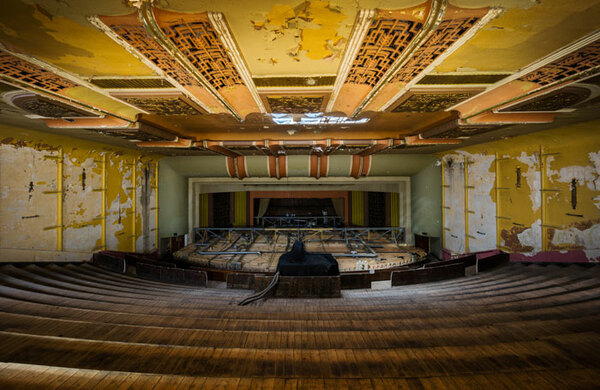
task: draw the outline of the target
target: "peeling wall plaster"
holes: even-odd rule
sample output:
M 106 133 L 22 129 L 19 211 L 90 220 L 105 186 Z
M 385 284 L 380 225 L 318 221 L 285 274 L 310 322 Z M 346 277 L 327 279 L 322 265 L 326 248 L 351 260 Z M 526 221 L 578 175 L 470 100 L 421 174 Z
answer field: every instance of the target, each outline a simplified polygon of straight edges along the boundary
M 11 261 L 31 261 L 73 259 L 74 254 L 86 257 L 103 246 L 102 201 L 102 160 L 106 160 L 105 178 L 106 210 L 106 249 L 129 251 L 147 251 L 155 247 L 156 192 L 155 167 L 156 157 L 143 155 L 135 150 L 119 149 L 100 144 L 0 125 L 0 253 L 10 253 Z M 58 165 L 57 158 L 61 146 L 64 154 L 62 182 L 63 188 L 62 215 L 62 251 L 57 251 L 59 241 L 56 227 L 58 223 Z M 135 190 L 136 209 L 133 214 L 133 195 Z M 132 181 L 134 166 L 136 174 L 136 186 Z
M 468 160 L 473 162 L 468 167 L 469 175 L 468 182 L 469 186 L 474 186 L 469 192 L 469 210 L 473 211 L 469 214 L 469 234 L 476 238 L 469 238 L 469 250 L 473 252 L 490 250 L 496 248 L 496 218 L 495 202 L 493 198 L 495 182 L 495 173 L 493 170 L 494 156 L 489 156 L 481 154 L 466 154 Z
M 600 120 L 479 145 L 442 154 L 444 161 L 452 159 L 462 161 L 465 157 L 470 160 L 468 184 L 476 187 L 468 191 L 469 208 L 473 212 L 468 214 L 469 234 L 474 236 L 473 232 L 480 228 L 495 232 L 494 238 L 499 244 L 498 249 L 525 254 L 531 257 L 541 252 L 564 253 L 571 251 L 584 251 L 589 261 L 596 261 L 600 247 L 600 139 L 597 135 Z M 445 225 L 452 230 L 465 229 L 464 222 L 467 218 L 460 213 L 460 203 L 464 203 L 464 197 L 459 188 L 465 185 L 464 179 L 447 167 L 445 173 L 447 177 L 444 198 L 449 209 L 444 209 Z M 480 246 L 478 240 L 468 238 L 466 248 L 470 252 L 495 248 L 491 239 Z M 460 239 L 453 238 L 445 231 L 445 248 L 458 254 Z M 495 175 L 494 158 L 498 155 L 498 191 L 495 197 Z M 517 170 L 522 178 L 518 185 Z M 480 218 L 486 221 L 478 224 Z
M 542 235 L 541 220 L 536 220 L 531 226 L 523 231 L 517 235 L 519 242 L 523 247 L 532 248 L 528 253 L 534 254 L 540 252 L 542 249 L 541 243 L 542 241 Z
M 539 210 L 541 203 L 540 182 L 539 161 L 539 157 L 538 153 L 528 154 L 522 151 L 521 155 L 516 158 L 519 162 L 526 164 L 528 169 L 524 170 L 522 175 L 526 180 L 530 190 L 529 197 L 531 201 L 533 211 L 535 212 Z
M 464 181 L 464 157 L 459 155 L 444 156 L 445 173 L 443 185 L 446 185 L 444 193 L 444 207 L 448 207 L 444 211 L 445 215 L 444 232 L 445 247 L 455 253 L 463 253 L 466 251 L 465 246 L 465 219 L 464 198 L 465 194 Z
M 36 249 L 51 250 L 56 249 L 56 232 L 52 230 L 46 230 L 42 228 L 56 225 L 56 212 L 57 204 L 55 195 L 43 193 L 56 190 L 56 162 L 43 156 L 56 155 L 56 152 L 42 151 L 31 148 L 19 148 L 2 144 L 0 148 L 0 186 L 2 194 L 0 198 L 0 248 Z M 46 184 L 36 184 L 42 181 Z
M 445 188 L 445 206 L 450 208 L 445 209 L 446 215 L 446 227 L 451 230 L 444 233 L 450 244 L 446 247 L 455 253 L 474 252 L 496 249 L 496 213 L 495 202 L 493 198 L 493 190 L 495 183 L 495 172 L 490 172 L 494 160 L 494 156 L 457 151 L 457 153 L 444 156 L 445 166 L 445 184 L 451 186 Z M 468 179 L 466 184 L 464 178 L 465 169 L 464 166 L 466 160 L 468 164 Z M 467 196 L 469 213 L 465 214 L 465 196 Z M 470 237 L 466 237 L 466 226 L 464 222 L 468 222 L 468 232 Z M 473 188 L 465 188 L 465 184 Z M 454 162 L 448 166 L 448 161 Z M 468 221 L 464 220 L 468 215 Z

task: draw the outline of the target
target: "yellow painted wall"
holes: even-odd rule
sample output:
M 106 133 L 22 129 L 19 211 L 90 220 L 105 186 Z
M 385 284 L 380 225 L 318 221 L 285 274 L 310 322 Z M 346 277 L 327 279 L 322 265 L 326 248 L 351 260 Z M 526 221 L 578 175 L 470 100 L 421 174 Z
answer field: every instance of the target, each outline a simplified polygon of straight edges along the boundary
M 19 128 L 0 125 L 0 260 L 7 261 L 82 260 L 95 250 L 106 249 L 129 251 L 147 251 L 155 247 L 157 230 L 156 177 L 157 172 L 156 156 L 144 155 L 136 150 L 111 147 L 106 145 Z
M 355 226 L 365 226 L 364 220 L 365 206 L 365 193 L 362 191 L 351 191 L 351 203 L 352 209 L 351 218 L 352 216 L 351 224 Z
M 209 227 L 209 196 L 211 196 L 207 193 L 204 193 L 199 195 L 200 199 L 199 200 L 199 211 L 200 215 L 199 222 L 199 227 Z
M 246 191 L 240 192 L 234 192 L 234 227 L 243 227 L 248 226 L 246 209 L 247 211 Z
M 391 212 L 390 222 L 392 227 L 399 227 L 400 225 L 399 199 L 399 193 L 395 192 L 391 192 L 390 195 L 390 214 Z
M 593 121 L 455 150 L 441 155 L 444 162 L 444 243 L 446 248 L 456 253 L 498 248 L 507 251 L 533 254 L 542 251 L 565 250 L 583 250 L 589 259 L 598 258 L 600 254 L 600 121 Z M 576 204 L 571 203 L 573 179 L 575 180 Z M 453 236 L 458 236 L 465 243 L 462 247 Z M 465 162 L 468 168 L 466 182 L 464 172 Z M 464 193 L 463 198 L 457 197 L 456 193 Z M 520 171 L 520 183 L 516 182 Z

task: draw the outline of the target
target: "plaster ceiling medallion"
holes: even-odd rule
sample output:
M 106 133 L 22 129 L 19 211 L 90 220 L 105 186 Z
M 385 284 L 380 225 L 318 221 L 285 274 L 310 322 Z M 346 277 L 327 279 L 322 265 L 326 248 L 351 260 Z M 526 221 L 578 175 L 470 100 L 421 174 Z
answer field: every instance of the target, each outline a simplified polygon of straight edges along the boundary
M 18 90 L 19 91 L 7 92 L 2 95 L 3 100 L 9 104 L 26 112 L 27 117 L 33 119 L 56 118 L 70 118 L 93 117 L 98 117 L 98 114 L 90 111 L 84 110 L 62 102 L 48 98 L 40 96 L 34 93 Z

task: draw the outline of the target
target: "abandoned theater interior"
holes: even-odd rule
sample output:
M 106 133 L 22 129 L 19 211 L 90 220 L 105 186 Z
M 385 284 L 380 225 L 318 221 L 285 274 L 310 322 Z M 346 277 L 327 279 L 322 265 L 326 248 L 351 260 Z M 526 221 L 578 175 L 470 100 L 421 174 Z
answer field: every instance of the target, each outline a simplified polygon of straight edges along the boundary
M 600 0 L 3 0 L 0 4 L 0 389 L 596 389 L 600 388 L 600 34 Z

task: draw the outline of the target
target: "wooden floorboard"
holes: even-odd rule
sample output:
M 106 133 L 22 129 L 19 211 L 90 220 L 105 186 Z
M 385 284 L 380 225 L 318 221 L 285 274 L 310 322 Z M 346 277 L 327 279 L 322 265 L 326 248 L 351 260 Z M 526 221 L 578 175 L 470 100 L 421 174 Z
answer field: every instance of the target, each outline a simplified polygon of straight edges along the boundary
M 600 382 L 600 332 L 600 267 L 523 266 L 515 263 L 493 271 L 461 279 L 383 290 L 347 290 L 340 299 L 270 299 L 245 307 L 235 305 L 249 292 L 167 284 L 143 280 L 86 265 L 60 265 L 0 266 L 0 389 L 315 389 L 324 388 L 347 389 L 597 389 Z

